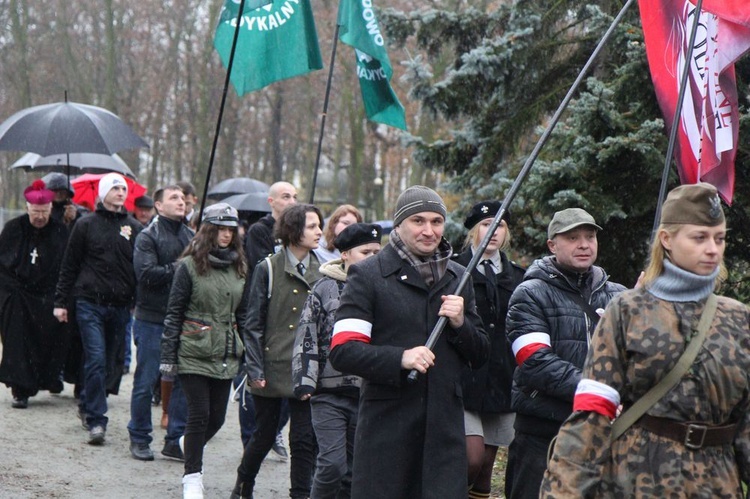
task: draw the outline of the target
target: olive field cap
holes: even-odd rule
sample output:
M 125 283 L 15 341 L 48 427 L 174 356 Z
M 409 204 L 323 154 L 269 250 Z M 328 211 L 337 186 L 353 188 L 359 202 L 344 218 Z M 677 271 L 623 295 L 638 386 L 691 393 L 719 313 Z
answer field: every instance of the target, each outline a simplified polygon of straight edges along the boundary
M 394 216 L 394 226 L 398 226 L 405 219 L 415 214 L 423 212 L 435 212 L 447 218 L 447 209 L 441 197 L 433 190 L 425 186 L 415 185 L 404 190 L 399 196 L 397 200 Z
M 716 188 L 712 185 L 707 183 L 682 185 L 670 191 L 662 207 L 660 224 L 687 224 L 714 227 L 724 222 L 725 218 Z
M 356 223 L 348 226 L 334 239 L 334 246 L 341 252 L 346 251 L 358 246 L 371 243 L 381 243 L 382 228 L 378 224 Z
M 203 217 L 202 221 L 215 225 L 233 227 L 237 227 L 239 219 L 237 210 L 226 203 L 217 203 L 204 208 Z
M 599 230 L 603 230 L 600 226 L 596 224 L 595 219 L 587 212 L 580 208 L 569 208 L 555 213 L 548 227 L 548 239 L 552 239 L 558 234 L 567 232 L 583 225 L 589 225 L 594 227 Z

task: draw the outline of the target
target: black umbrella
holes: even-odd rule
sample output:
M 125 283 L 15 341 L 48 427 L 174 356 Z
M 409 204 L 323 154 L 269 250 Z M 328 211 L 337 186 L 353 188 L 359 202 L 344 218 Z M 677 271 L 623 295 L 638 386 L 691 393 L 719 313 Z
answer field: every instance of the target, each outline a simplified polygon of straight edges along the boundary
M 118 154 L 111 155 L 87 153 L 60 154 L 43 157 L 35 153 L 30 152 L 25 154 L 12 165 L 9 169 L 21 169 L 28 172 L 32 171 L 55 172 L 67 173 L 69 164 L 71 174 L 90 173 L 103 173 L 116 172 L 135 179 L 135 175 Z
M 256 193 L 261 192 L 267 194 L 270 188 L 269 184 L 247 177 L 236 177 L 227 179 L 220 182 L 210 189 L 207 193 L 207 198 L 215 200 L 225 200 L 224 198 L 238 194 Z
M 222 201 L 233 207 L 239 211 L 252 212 L 259 212 L 270 213 L 271 209 L 268 203 L 268 192 L 250 192 L 252 193 L 234 195 L 224 198 Z
M 0 150 L 11 150 L 33 152 L 43 156 L 70 153 L 93 153 L 110 155 L 125 149 L 148 147 L 147 143 L 116 115 L 108 110 L 94 106 L 67 101 L 31 107 L 17 112 L 0 125 Z

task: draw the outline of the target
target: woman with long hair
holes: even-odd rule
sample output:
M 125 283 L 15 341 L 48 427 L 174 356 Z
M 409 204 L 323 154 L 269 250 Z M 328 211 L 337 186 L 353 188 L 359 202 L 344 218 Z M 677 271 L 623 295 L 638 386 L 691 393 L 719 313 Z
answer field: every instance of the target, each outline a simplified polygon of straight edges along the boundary
M 160 371 L 167 375 L 178 374 L 187 400 L 187 422 L 184 434 L 180 441 L 184 454 L 183 498 L 198 499 L 203 497 L 203 447 L 219 430 L 224 423 L 232 379 L 236 376 L 244 350 L 242 339 L 237 328 L 245 323 L 245 304 L 242 299 L 247 269 L 241 240 L 238 236 L 238 215 L 236 210 L 225 203 L 219 203 L 205 208 L 201 228 L 185 250 L 175 273 L 168 304 L 163 333 Z
M 348 226 L 357 223 L 362 223 L 363 217 L 360 211 L 354 206 L 350 204 L 344 204 L 336 208 L 326 223 L 323 236 L 320 241 L 319 247 L 314 251 L 321 264 L 325 263 L 331 260 L 338 259 L 341 255 L 339 250 L 335 247 L 334 242 L 335 238 Z
M 574 399 L 574 412 L 562 426 L 542 486 L 542 497 L 744 497 L 742 482 L 750 479 L 750 309 L 737 301 L 712 294 L 726 276 L 723 260 L 727 228 L 716 189 L 712 185 L 701 183 L 673 188 L 663 205 L 659 228 L 652 244 L 651 257 L 639 288 L 623 292 L 611 301 L 597 327 Z M 617 418 L 661 382 L 667 390 L 663 396 L 649 396 L 640 403 L 647 410 L 631 425 L 620 428 Z M 662 381 L 687 351 L 697 349 L 697 356 L 673 385 Z M 613 420 L 618 432 L 613 440 Z
M 509 213 L 505 212 L 481 258 L 480 263 L 472 274 L 477 309 L 490 340 L 491 350 L 489 361 L 477 370 L 467 366 L 462 373 L 462 389 L 465 412 L 465 425 L 468 465 L 469 499 L 488 498 L 491 490 L 491 478 L 498 446 L 508 446 L 513 438 L 514 414 L 511 410 L 511 390 L 515 359 L 505 333 L 505 319 L 511 294 L 523 278 L 524 269 L 509 260 L 504 251 L 510 246 Z M 456 258 L 457 262 L 465 266 L 469 263 L 502 205 L 497 201 L 484 201 L 474 205 L 463 224 L 469 231 L 464 246 L 465 250 Z

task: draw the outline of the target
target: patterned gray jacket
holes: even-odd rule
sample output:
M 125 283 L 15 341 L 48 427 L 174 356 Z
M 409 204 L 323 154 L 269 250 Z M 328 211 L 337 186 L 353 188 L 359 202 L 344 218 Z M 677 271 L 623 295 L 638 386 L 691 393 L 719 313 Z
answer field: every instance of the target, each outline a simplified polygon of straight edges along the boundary
M 341 259 L 336 259 L 322 265 L 320 271 L 323 276 L 314 286 L 304 305 L 300 318 L 295 338 L 292 362 L 292 370 L 294 393 L 298 398 L 306 394 L 333 393 L 355 397 L 359 396 L 360 377 L 341 373 L 332 367 L 328 361 L 331 337 L 335 321 L 335 313 L 339 306 L 341 293 L 346 282 L 346 276 Z

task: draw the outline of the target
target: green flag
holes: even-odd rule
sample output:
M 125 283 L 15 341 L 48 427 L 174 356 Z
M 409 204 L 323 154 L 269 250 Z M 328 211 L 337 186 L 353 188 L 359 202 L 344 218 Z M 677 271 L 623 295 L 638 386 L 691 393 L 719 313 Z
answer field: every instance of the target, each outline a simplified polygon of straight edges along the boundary
M 385 42 L 376 19 L 371 0 L 340 0 L 338 18 L 340 33 L 339 37 L 342 42 L 355 48 L 357 59 L 357 72 L 366 113 L 370 120 L 406 130 L 405 111 L 389 84 L 393 73 L 385 46 Z
M 247 0 L 240 23 L 238 40 L 230 79 L 239 96 L 257 90 L 277 81 L 301 75 L 323 67 L 314 20 L 309 0 Z M 214 46 L 219 54 L 224 67 L 228 66 L 239 8 L 239 0 L 226 0 L 221 12 L 214 40 Z

